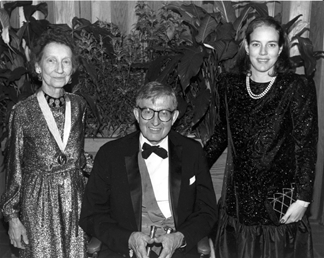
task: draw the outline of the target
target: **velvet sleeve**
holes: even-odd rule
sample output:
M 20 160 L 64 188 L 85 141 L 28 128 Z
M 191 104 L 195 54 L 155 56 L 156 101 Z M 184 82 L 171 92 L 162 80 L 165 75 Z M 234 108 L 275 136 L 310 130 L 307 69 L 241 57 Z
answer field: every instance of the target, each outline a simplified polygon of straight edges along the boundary
M 315 167 L 317 155 L 318 125 L 317 102 L 315 86 L 313 80 L 300 77 L 296 82 L 295 89 L 296 89 L 292 97 L 292 100 L 290 108 L 291 116 L 293 124 L 293 130 L 292 134 L 295 144 L 295 151 L 296 155 L 295 159 L 296 165 L 296 172 L 295 176 L 297 192 L 297 199 L 310 202 L 312 198 L 313 187 L 315 174 Z
M 205 151 L 209 168 L 211 168 L 226 148 L 227 146 L 227 120 L 226 102 L 228 99 L 226 92 L 227 83 L 226 76 L 224 76 L 216 83 L 215 87 L 217 87 L 217 91 L 219 96 L 219 103 L 217 104 L 218 108 L 218 117 L 216 125 L 214 129 L 214 133 L 207 142 L 204 147 L 204 151 Z

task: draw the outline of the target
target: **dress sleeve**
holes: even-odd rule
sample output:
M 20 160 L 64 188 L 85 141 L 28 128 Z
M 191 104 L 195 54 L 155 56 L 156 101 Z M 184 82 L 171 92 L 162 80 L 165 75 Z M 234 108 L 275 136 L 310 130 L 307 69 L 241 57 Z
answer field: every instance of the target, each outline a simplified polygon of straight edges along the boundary
M 21 116 L 15 107 L 14 107 L 10 115 L 8 128 L 9 128 L 8 142 L 6 147 L 8 151 L 7 155 L 6 170 L 6 180 L 5 191 L 1 198 L 0 206 L 3 214 L 6 221 L 19 216 L 20 208 L 20 202 L 22 182 L 22 177 L 23 143 L 24 143 L 23 136 L 23 124 L 21 120 Z
M 218 118 L 214 130 L 213 134 L 207 142 L 204 147 L 204 151 L 205 151 L 209 168 L 211 168 L 223 152 L 227 146 L 227 117 L 225 97 L 226 87 L 227 82 L 226 77 L 222 77 L 217 83 L 219 84 L 216 85 L 219 96 L 218 114 Z
M 297 81 L 296 89 L 293 95 L 291 105 L 291 114 L 293 125 L 293 130 L 292 135 L 295 142 L 296 164 L 296 172 L 295 176 L 297 193 L 297 199 L 309 202 L 312 200 L 312 196 L 315 173 L 315 167 L 317 156 L 318 125 L 317 102 L 315 85 L 313 80 L 302 77 Z

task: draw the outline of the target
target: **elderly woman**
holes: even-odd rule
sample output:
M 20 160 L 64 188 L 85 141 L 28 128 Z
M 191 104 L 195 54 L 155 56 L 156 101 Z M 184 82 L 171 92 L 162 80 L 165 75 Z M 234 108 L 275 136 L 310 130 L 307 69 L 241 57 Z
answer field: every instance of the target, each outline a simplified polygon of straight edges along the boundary
M 85 101 L 79 96 L 65 92 L 63 87 L 71 82 L 71 76 L 78 66 L 78 55 L 71 36 L 52 28 L 40 36 L 34 44 L 32 51 L 32 64 L 39 79 L 42 83 L 41 87 L 35 94 L 15 105 L 10 115 L 9 126 L 8 153 L 6 190 L 1 199 L 1 207 L 4 217 L 9 223 L 9 235 L 11 243 L 16 247 L 20 248 L 20 257 L 42 257 L 68 258 L 85 257 L 85 237 L 83 231 L 78 225 L 81 203 L 85 182 L 81 170 L 85 161 L 83 152 L 84 138 L 84 125 L 86 105 Z
M 316 94 L 314 82 L 306 77 L 292 73 L 289 61 L 289 51 L 287 38 L 283 29 L 273 17 L 259 17 L 252 21 L 247 28 L 239 74 L 228 74 L 219 82 L 219 92 L 222 97 L 220 105 L 220 122 L 215 129 L 215 133 L 205 147 L 210 167 L 228 146 L 226 169 L 221 202 L 222 210 L 218 227 L 216 243 L 217 257 L 222 258 L 298 258 L 313 258 L 313 253 L 310 226 L 305 213 L 312 197 L 316 157 L 316 146 L 318 134 Z M 281 207 L 283 200 L 286 204 Z

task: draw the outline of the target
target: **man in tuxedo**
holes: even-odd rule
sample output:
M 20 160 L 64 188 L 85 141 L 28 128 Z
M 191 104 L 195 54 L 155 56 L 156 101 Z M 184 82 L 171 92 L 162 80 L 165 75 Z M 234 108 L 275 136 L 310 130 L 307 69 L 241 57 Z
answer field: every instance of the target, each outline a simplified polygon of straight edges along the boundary
M 136 100 L 136 106 L 133 111 L 141 132 L 136 132 L 106 144 L 102 146 L 96 155 L 93 168 L 86 187 L 80 220 L 80 225 L 86 232 L 102 241 L 103 245 L 99 257 L 136 257 L 140 258 L 155 257 L 163 258 L 180 257 L 199 257 L 196 246 L 199 240 L 209 235 L 216 222 L 216 199 L 211 178 L 202 148 L 199 142 L 181 135 L 171 129 L 179 114 L 175 92 L 169 86 L 156 82 L 150 82 L 142 87 L 139 91 Z M 154 236 L 152 230 L 153 224 L 157 228 Z

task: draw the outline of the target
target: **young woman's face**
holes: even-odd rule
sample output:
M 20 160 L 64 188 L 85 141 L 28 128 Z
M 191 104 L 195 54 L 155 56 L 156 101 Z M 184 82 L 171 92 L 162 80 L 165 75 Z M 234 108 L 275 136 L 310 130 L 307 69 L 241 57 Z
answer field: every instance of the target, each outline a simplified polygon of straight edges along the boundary
M 42 79 L 43 87 L 57 88 L 61 88 L 67 84 L 72 74 L 72 52 L 70 48 L 66 45 L 54 42 L 52 42 L 44 47 L 42 58 L 39 63 L 36 63 L 36 72 L 42 74 Z
M 282 47 L 279 47 L 279 34 L 277 30 L 270 26 L 262 25 L 262 26 L 255 28 L 253 32 L 250 35 L 250 45 L 245 40 L 245 47 L 246 51 L 249 56 L 251 63 L 251 70 L 254 75 L 268 74 L 273 72 L 274 66 L 282 50 Z

